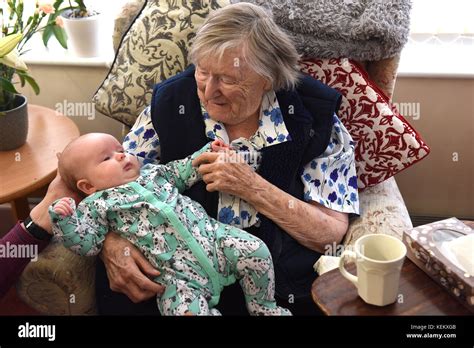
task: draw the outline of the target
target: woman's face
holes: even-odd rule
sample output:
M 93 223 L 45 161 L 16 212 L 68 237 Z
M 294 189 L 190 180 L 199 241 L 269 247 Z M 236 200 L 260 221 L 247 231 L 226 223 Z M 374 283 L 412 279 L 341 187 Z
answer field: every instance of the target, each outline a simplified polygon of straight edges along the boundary
M 197 65 L 195 73 L 195 77 L 198 88 L 198 94 L 199 98 L 205 107 L 209 115 L 213 120 L 222 122 L 225 125 L 237 125 L 249 120 L 253 117 L 257 117 L 261 103 L 263 95 L 270 89 L 271 85 L 268 81 L 250 69 L 241 57 L 239 50 L 233 49 L 225 52 L 219 63 L 217 59 L 202 59 Z

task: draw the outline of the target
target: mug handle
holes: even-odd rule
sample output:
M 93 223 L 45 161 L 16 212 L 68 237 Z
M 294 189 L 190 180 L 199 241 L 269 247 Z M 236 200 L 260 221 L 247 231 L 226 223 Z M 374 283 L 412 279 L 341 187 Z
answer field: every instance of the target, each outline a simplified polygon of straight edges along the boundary
M 358 283 L 358 277 L 351 274 L 344 268 L 344 260 L 346 255 L 349 260 L 357 261 L 356 260 L 357 256 L 355 252 L 349 250 L 345 250 L 342 254 L 339 261 L 339 269 L 341 273 L 344 277 L 350 281 L 357 287 Z

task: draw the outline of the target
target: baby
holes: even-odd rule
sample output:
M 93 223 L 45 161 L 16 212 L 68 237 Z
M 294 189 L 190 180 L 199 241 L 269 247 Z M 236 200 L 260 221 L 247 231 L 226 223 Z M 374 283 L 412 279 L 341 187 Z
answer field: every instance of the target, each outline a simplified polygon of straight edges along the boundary
M 274 297 L 274 271 L 270 253 L 263 241 L 245 231 L 223 224 L 208 216 L 203 206 L 180 193 L 202 178 L 192 164 L 192 160 L 205 151 L 216 151 L 227 147 L 221 142 L 213 142 L 185 159 L 170 162 L 166 165 L 147 164 L 141 168 L 137 158 L 125 152 L 119 142 L 109 134 L 93 133 L 82 136 L 68 144 L 59 158 L 59 173 L 68 186 L 88 196 L 76 207 L 74 200 L 66 197 L 54 202 L 49 211 L 53 224 L 53 231 L 68 248 L 81 255 L 97 255 L 101 250 L 107 231 L 114 231 L 134 244 L 161 273 L 155 280 L 166 287 L 165 292 L 157 299 L 158 307 L 162 315 L 221 315 L 214 307 L 218 302 L 222 288 L 239 280 L 244 293 L 248 311 L 252 315 L 292 315 L 287 309 L 277 306 Z

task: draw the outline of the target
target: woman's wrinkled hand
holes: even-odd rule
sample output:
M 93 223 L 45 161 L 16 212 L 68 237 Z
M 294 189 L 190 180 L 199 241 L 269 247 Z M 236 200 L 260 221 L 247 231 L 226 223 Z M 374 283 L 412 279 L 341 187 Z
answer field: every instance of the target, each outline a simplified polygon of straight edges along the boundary
M 207 184 L 206 189 L 210 192 L 214 191 L 223 192 L 245 199 L 252 191 L 251 187 L 255 183 L 258 176 L 239 154 L 232 150 L 229 151 L 216 153 L 207 152 L 203 153 L 193 160 L 193 166 L 198 167 L 198 172 L 203 176 L 203 181 Z
M 160 275 L 159 271 L 155 269 L 133 244 L 117 235 L 116 233 L 110 232 L 106 236 L 101 256 L 106 268 L 111 290 L 125 294 L 133 303 L 138 303 L 157 295 L 161 295 L 165 289 L 163 286 L 152 281 L 149 277 L 156 277 Z

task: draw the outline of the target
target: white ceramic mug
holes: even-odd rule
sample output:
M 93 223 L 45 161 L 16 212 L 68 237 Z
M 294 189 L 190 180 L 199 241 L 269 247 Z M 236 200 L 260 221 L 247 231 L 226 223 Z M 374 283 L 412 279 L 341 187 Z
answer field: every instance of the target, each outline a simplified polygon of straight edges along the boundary
M 396 238 L 388 235 L 380 234 L 369 234 L 358 239 L 355 244 L 355 252 L 346 249 L 342 254 L 339 263 L 339 268 L 343 276 L 352 282 L 358 290 L 359 296 L 367 303 L 379 306 L 384 306 L 392 303 L 396 301 L 399 287 L 399 279 L 401 270 L 407 250 L 403 242 Z M 344 262 L 346 258 L 356 262 L 357 270 L 357 276 L 348 273 L 344 267 Z

